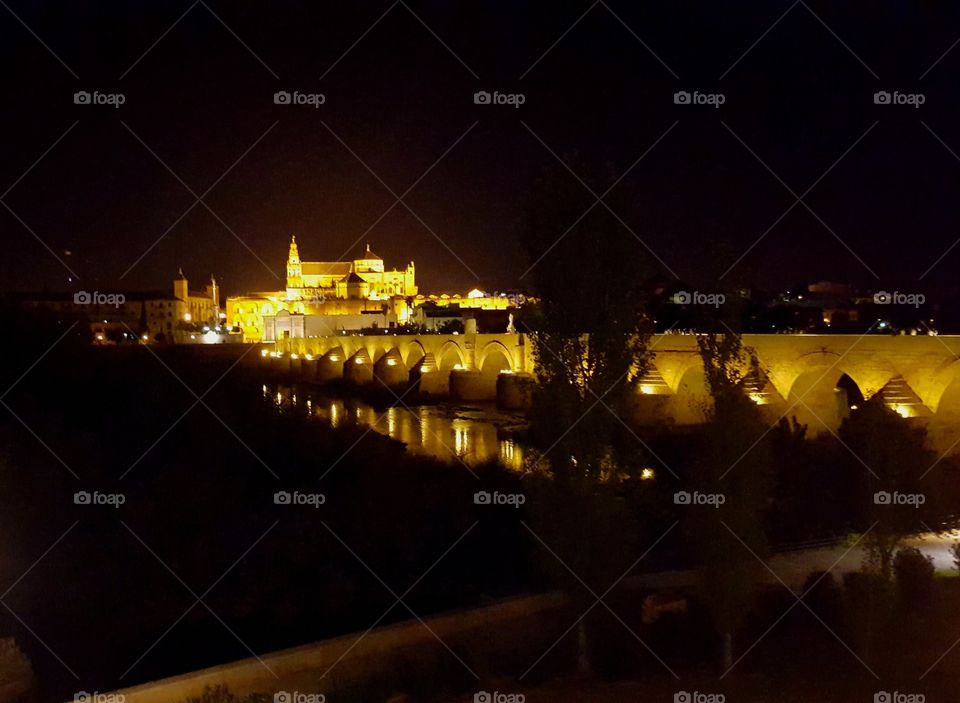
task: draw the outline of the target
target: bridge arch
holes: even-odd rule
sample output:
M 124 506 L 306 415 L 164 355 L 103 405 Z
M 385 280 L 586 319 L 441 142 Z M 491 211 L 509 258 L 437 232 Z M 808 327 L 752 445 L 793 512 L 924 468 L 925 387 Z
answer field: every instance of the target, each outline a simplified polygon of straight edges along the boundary
M 671 400 L 671 412 L 677 424 L 684 425 L 701 423 L 706 421 L 708 412 L 712 406 L 712 399 L 707 385 L 706 376 L 702 362 L 698 356 L 694 359 L 688 360 L 678 371 L 675 377 L 675 392 Z
M 456 342 L 449 340 L 442 345 L 436 359 L 438 370 L 443 371 L 452 371 L 455 367 L 466 368 L 465 357 L 463 351 Z
M 490 341 L 481 349 L 477 363 L 477 368 L 484 374 L 492 374 L 495 376 L 501 371 L 514 371 L 512 355 L 505 345 L 498 341 Z
M 812 434 L 835 432 L 854 406 L 872 397 L 899 375 L 896 369 L 880 360 L 872 358 L 855 363 L 843 355 L 824 350 L 803 354 L 790 368 L 791 373 L 786 394 L 787 414 L 795 418 L 799 423 L 807 425 Z
M 403 356 L 404 364 L 409 370 L 420 365 L 427 355 L 427 351 L 423 345 L 419 340 L 414 339 L 406 343 L 403 350 Z

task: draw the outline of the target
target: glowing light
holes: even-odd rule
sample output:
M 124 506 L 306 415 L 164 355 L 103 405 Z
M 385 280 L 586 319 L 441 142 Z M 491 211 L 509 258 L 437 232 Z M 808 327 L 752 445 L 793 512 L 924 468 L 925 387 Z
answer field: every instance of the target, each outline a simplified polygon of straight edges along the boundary
M 304 358 L 308 361 L 312 361 L 314 358 L 312 354 L 306 354 Z
M 892 408 L 897 414 L 904 418 L 914 417 L 914 413 L 912 409 L 909 405 L 903 404 L 894 404 Z
M 453 370 L 459 371 L 464 369 L 464 367 L 463 365 L 458 363 L 459 364 L 454 365 Z
M 482 298 L 486 296 L 486 294 L 478 289 L 473 289 L 467 293 L 467 298 L 471 299 L 475 299 Z
M 857 410 L 858 408 L 859 407 L 855 404 L 853 405 L 851 405 L 850 408 L 852 410 Z
M 188 313 L 185 313 L 183 317 L 184 321 L 188 322 L 192 321 L 192 317 L 191 313 L 187 312 Z
M 149 334 L 146 334 L 146 333 L 142 335 L 142 340 L 146 342 L 147 341 L 149 341 Z
M 339 357 L 335 355 L 328 356 L 330 361 L 335 362 L 339 360 Z
M 355 357 L 354 363 L 360 365 L 358 364 L 363 364 L 363 359 L 359 357 L 357 357 L 356 359 Z
M 395 366 L 397 362 L 396 363 L 396 359 L 392 358 L 388 358 L 386 362 L 387 366 Z
M 261 355 L 262 357 L 266 357 L 269 355 L 269 351 L 267 349 L 263 349 L 262 351 L 261 349 Z
M 420 371 L 421 373 L 425 373 L 429 371 L 428 366 L 424 365 L 420 366 Z
M 640 393 L 649 395 L 654 393 L 654 388 L 650 385 L 645 384 L 640 386 Z
M 640 475 L 641 480 L 651 480 L 655 478 L 655 469 L 647 467 L 642 469 Z
M 293 360 L 298 360 L 299 358 L 298 354 L 294 353 L 292 353 L 290 358 Z
M 96 336 L 97 341 L 103 341 L 104 339 L 104 335 L 101 333 L 97 333 Z
M 759 405 L 764 404 L 764 399 L 762 394 L 758 392 L 752 392 L 747 395 L 754 403 Z

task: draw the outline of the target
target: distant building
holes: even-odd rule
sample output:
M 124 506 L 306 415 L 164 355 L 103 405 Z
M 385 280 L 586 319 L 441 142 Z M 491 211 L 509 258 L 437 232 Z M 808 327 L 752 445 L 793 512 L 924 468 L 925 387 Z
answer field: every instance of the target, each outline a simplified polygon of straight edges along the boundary
M 4 299 L 26 310 L 46 310 L 87 319 L 94 343 L 111 344 L 140 342 L 183 343 L 217 343 L 227 340 L 227 329 L 221 326 L 224 316 L 219 309 L 219 288 L 214 278 L 203 292 L 190 291 L 187 280 L 181 270 L 174 280 L 172 293 L 157 291 L 124 291 L 30 292 L 5 294 Z M 239 341 L 238 334 L 228 341 Z
M 386 270 L 382 259 L 367 246 L 363 257 L 351 261 L 323 262 L 302 260 L 295 236 L 290 243 L 286 265 L 286 286 L 284 291 L 251 293 L 229 297 L 226 302 L 227 326 L 240 329 L 246 341 L 272 341 L 286 333 L 319 336 L 353 330 L 396 327 L 414 323 L 415 310 L 420 306 L 506 311 L 509 307 L 517 307 L 524 298 L 515 294 L 488 294 L 476 289 L 464 295 L 424 295 L 419 293 L 414 262 L 410 261 L 403 270 Z M 416 319 L 426 319 L 425 313 Z M 299 322 L 294 316 L 305 318 Z

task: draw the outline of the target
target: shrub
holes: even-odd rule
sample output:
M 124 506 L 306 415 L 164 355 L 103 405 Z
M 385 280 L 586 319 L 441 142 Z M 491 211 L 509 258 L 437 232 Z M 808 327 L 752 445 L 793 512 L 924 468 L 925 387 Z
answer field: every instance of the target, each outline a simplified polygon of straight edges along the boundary
M 960 572 L 960 542 L 956 542 L 950 547 L 950 551 L 953 558 L 954 567 Z
M 932 558 L 923 554 L 919 549 L 912 547 L 908 547 L 899 549 L 894 559 L 893 567 L 899 595 L 905 601 L 914 603 L 925 600 L 929 597 L 932 591 L 935 571 Z

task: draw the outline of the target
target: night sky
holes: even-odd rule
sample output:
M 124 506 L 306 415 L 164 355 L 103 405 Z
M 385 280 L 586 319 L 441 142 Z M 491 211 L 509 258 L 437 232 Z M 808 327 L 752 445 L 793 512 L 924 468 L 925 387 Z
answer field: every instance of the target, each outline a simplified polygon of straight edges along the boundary
M 368 241 L 391 269 L 415 259 L 422 292 L 524 287 L 527 265 L 519 245 L 528 193 L 543 169 L 557 167 L 557 156 L 575 155 L 588 171 L 577 174 L 598 192 L 634 165 L 618 186 L 622 220 L 656 253 L 647 272 L 679 277 L 709 289 L 716 279 L 719 246 L 757 286 L 778 289 L 806 280 L 844 280 L 866 288 L 924 292 L 939 299 L 956 297 L 960 246 L 946 253 L 960 237 L 960 130 L 958 93 L 960 6 L 949 2 L 622 2 L 446 2 L 419 0 L 372 2 L 32 2 L 5 0 L 0 8 L 4 137 L 1 144 L 0 289 L 167 289 L 179 265 L 198 283 L 213 272 L 230 292 L 279 289 L 290 234 L 297 234 L 304 260 L 358 257 Z M 274 105 L 273 94 L 282 90 L 324 94 L 322 107 Z M 674 105 L 675 91 L 724 94 L 723 106 Z M 473 104 L 477 90 L 524 94 L 523 106 Z M 79 90 L 124 94 L 123 106 L 73 104 Z M 875 91 L 923 94 L 923 106 L 873 104 Z M 584 209 L 595 200 L 584 188 Z M 75 282 L 57 256 L 79 276 Z

